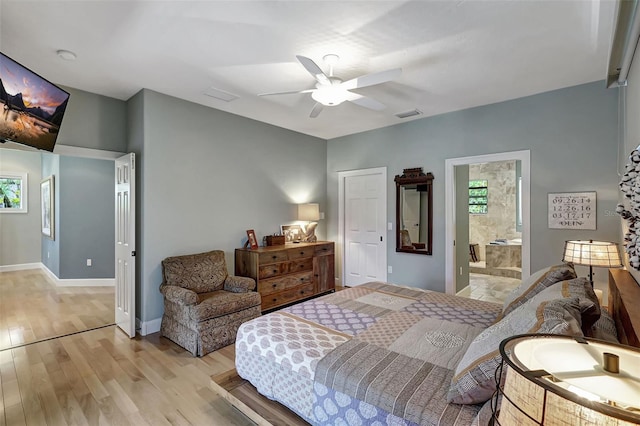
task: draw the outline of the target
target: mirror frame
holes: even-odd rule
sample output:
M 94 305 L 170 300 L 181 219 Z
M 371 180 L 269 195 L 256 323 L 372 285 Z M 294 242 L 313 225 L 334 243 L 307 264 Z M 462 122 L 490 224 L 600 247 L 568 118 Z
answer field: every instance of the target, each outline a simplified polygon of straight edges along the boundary
M 432 172 L 424 173 L 421 166 L 417 168 L 410 168 L 404 169 L 402 175 L 396 175 L 394 179 L 396 186 L 396 252 L 400 252 L 427 255 L 432 255 L 433 227 L 433 183 L 434 177 Z M 426 185 L 428 194 L 427 222 L 428 231 L 427 240 L 425 243 L 425 249 L 415 250 L 402 248 L 400 231 L 401 217 L 401 190 L 403 186 L 412 184 Z

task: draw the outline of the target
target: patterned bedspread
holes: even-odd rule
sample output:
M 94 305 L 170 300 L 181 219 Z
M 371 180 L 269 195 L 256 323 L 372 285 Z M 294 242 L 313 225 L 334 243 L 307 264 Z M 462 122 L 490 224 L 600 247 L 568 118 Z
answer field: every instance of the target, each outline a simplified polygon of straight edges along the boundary
M 377 282 L 373 282 L 298 304 L 244 323 L 238 331 L 236 343 L 236 368 L 240 376 L 248 380 L 264 395 L 282 403 L 313 424 L 471 425 L 481 406 L 447 404 L 446 397 L 455 367 L 473 339 L 494 321 L 501 309 L 501 305 L 406 287 Z

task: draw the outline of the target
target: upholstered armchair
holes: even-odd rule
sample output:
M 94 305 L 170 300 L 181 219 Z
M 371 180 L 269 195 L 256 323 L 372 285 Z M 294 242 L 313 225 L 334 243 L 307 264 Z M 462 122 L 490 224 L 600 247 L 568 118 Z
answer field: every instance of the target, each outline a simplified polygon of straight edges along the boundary
M 161 325 L 161 334 L 184 348 L 196 356 L 201 356 L 233 343 L 240 324 L 261 315 L 261 304 L 260 293 L 253 291 L 257 285 L 252 278 L 230 276 L 227 270 L 223 251 L 218 250 L 198 254 L 170 257 L 162 261 L 163 281 L 159 288 L 164 298 L 164 313 Z

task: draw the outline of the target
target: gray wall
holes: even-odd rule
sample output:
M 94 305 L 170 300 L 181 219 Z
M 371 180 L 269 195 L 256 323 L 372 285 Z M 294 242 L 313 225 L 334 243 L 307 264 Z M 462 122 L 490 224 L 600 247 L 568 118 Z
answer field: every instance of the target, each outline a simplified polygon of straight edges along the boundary
M 60 241 L 60 265 L 58 278 L 65 279 L 104 278 L 114 278 L 115 264 L 115 240 L 114 231 L 115 227 L 114 174 L 114 161 L 63 156 L 60 159 L 60 174 L 56 182 L 60 199 L 59 207 L 60 225 L 58 236 Z M 88 258 L 92 259 L 92 266 L 88 267 L 85 262 Z
M 6 213 L 0 214 L 0 266 L 34 263 L 40 262 L 41 244 L 40 217 L 40 200 L 41 160 L 40 156 L 29 152 L 7 149 L 0 149 L 0 171 L 21 172 L 27 172 L 28 188 L 27 213 Z
M 444 159 L 527 149 L 531 151 L 531 272 L 561 260 L 564 241 L 568 239 L 602 239 L 620 241 L 619 219 L 613 215 L 617 201 L 616 151 L 614 147 L 617 136 L 617 92 L 605 89 L 603 81 L 587 84 L 510 101 L 427 118 L 377 130 L 330 140 L 327 151 L 328 197 L 328 238 L 336 241 L 338 230 L 338 171 L 388 166 L 388 218 L 395 216 L 393 176 L 408 167 L 421 167 L 434 173 L 434 256 L 421 256 L 394 252 L 393 238 L 388 238 L 388 262 L 395 272 L 387 278 L 392 282 L 441 291 L 445 290 L 444 199 Z M 557 230 L 547 229 L 547 193 L 570 191 L 597 191 L 597 231 Z M 596 278 L 606 276 L 606 272 L 596 271 Z M 342 259 L 336 259 L 340 269 Z M 579 270 L 585 276 L 587 270 Z
M 234 272 L 234 249 L 243 245 L 247 229 L 254 229 L 259 239 L 278 230 L 280 225 L 295 220 L 295 203 L 318 202 L 323 212 L 326 206 L 326 142 L 322 140 L 153 92 L 145 90 L 132 99 L 129 111 L 130 118 L 144 124 L 129 127 L 129 135 L 135 135 L 130 149 L 141 152 L 143 167 L 137 174 L 144 191 L 136 199 L 142 206 L 143 239 L 137 246 L 139 254 L 137 267 L 141 268 L 141 310 L 136 316 L 145 322 L 160 319 L 163 312 L 163 300 L 158 290 L 161 280 L 161 260 L 168 256 L 194 253 L 215 249 L 225 250 L 228 270 Z M 324 223 L 320 221 L 318 237 L 325 238 Z
M 135 169 L 136 182 L 135 186 L 136 206 L 136 234 L 135 236 L 137 245 L 136 280 L 135 298 L 136 304 L 136 317 L 141 319 L 142 305 L 142 250 L 144 238 L 145 223 L 142 219 L 144 215 L 145 209 L 143 202 L 145 192 L 142 184 L 144 180 L 144 157 L 143 153 L 144 147 L 144 91 L 140 91 L 127 101 L 127 126 L 128 152 L 133 152 L 135 155 L 136 171 Z
M 111 151 L 125 152 L 127 147 L 126 130 L 127 111 L 125 102 L 123 101 L 63 86 L 70 94 L 68 106 L 64 117 L 56 144 Z
M 60 156 L 55 154 L 46 153 L 42 153 L 42 178 L 44 179 L 54 175 L 54 241 L 46 236 L 41 234 L 42 247 L 41 254 L 42 263 L 59 278 L 60 275 L 60 198 L 59 182 L 60 172 Z M 39 222 L 37 230 L 41 231 L 41 226 Z M 38 186 L 38 194 L 40 194 L 40 189 Z M 40 201 L 37 208 L 40 209 Z M 38 155 L 38 153 L 33 153 L 33 155 Z

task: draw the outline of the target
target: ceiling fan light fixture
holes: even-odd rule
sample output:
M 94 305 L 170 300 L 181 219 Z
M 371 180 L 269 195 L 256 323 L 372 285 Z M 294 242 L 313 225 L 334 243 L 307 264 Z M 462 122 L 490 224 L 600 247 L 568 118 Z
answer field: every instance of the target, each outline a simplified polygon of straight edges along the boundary
M 320 103 L 325 106 L 334 106 L 338 105 L 347 100 L 347 91 L 336 86 L 321 86 L 316 90 L 311 93 L 312 98 L 316 101 Z

